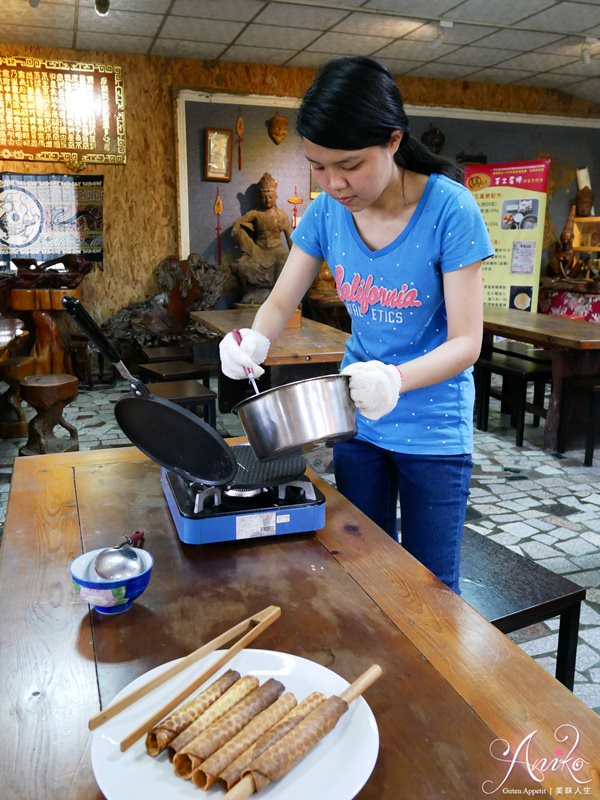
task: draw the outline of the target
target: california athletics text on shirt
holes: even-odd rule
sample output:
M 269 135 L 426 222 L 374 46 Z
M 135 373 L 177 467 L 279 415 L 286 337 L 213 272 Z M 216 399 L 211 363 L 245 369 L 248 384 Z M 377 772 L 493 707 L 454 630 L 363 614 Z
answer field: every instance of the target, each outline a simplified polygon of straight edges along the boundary
M 338 295 L 345 305 L 352 320 L 352 332 L 347 344 L 342 367 L 357 361 L 375 360 L 398 365 L 431 351 L 447 339 L 447 322 L 441 273 L 457 270 L 493 255 L 493 248 L 477 204 L 468 189 L 444 176 L 435 174 L 429 177 L 425 190 L 407 226 L 395 240 L 381 250 L 371 251 L 358 234 L 351 212 L 323 192 L 316 197 L 307 209 L 292 236 L 294 243 L 308 254 L 326 261 L 334 276 Z M 473 436 L 472 414 L 474 395 L 472 372 L 470 368 L 453 378 L 435 385 L 401 394 L 395 409 L 380 420 L 372 421 L 358 414 L 358 437 L 397 452 L 428 454 L 471 453 Z

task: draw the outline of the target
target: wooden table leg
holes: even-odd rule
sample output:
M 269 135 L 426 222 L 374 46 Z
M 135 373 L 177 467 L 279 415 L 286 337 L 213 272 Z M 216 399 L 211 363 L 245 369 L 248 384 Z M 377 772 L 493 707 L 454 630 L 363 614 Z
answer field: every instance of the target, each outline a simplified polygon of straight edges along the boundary
M 577 603 L 563 611 L 560 617 L 555 677 L 569 689 L 573 691 L 575 671 L 581 603 Z
M 558 432 L 560 419 L 563 377 L 567 375 L 600 375 L 600 352 L 596 350 L 585 350 L 552 349 L 552 387 L 544 430 L 544 449 L 553 451 L 557 449 Z M 585 445 L 587 413 L 578 413 L 572 410 L 570 415 L 571 421 L 567 435 L 567 449 Z M 584 410 L 584 404 L 580 407 Z

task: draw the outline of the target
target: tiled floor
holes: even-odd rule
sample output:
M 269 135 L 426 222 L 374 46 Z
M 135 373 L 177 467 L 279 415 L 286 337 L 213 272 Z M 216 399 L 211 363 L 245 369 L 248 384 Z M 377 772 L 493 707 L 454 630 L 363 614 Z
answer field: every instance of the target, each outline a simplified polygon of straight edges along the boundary
M 588 589 L 582 612 L 578 649 L 575 694 L 596 712 L 600 712 L 600 451 L 593 467 L 583 467 L 583 451 L 568 452 L 564 457 L 542 450 L 543 424 L 537 429 L 527 424 L 524 447 L 514 446 L 514 432 L 508 425 L 507 416 L 499 414 L 499 405 L 492 399 L 488 433 L 476 431 L 474 459 L 475 463 L 467 524 L 471 528 L 567 577 Z M 123 380 L 110 389 L 81 390 L 75 401 L 66 408 L 65 416 L 79 431 L 80 449 L 85 450 L 129 444 L 114 421 L 113 404 L 129 389 Z M 510 637 L 554 675 L 558 619 L 526 628 Z M 23 440 L 0 440 L 0 522 L 4 520 L 13 461 Z M 310 453 L 309 460 L 319 474 L 333 483 L 330 450 L 323 448 Z M 218 427 L 223 436 L 243 433 L 236 415 L 219 415 Z

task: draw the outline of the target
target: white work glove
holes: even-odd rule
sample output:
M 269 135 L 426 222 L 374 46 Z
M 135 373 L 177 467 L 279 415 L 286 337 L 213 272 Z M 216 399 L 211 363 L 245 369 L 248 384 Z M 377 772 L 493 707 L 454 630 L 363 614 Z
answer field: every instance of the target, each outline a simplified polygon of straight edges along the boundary
M 379 361 L 374 360 L 366 362 L 358 362 L 348 365 L 342 370 L 341 374 L 350 376 L 349 388 L 352 400 L 361 414 L 369 419 L 376 420 L 386 415 L 395 408 L 402 385 L 402 379 L 399 371 L 394 365 L 387 365 Z
M 237 343 L 232 332 L 227 333 L 220 343 L 219 348 L 222 372 L 228 377 L 236 380 L 250 377 L 244 368 L 249 368 L 252 372 L 252 377 L 256 379 L 264 375 L 264 369 L 258 365 L 266 359 L 270 346 L 270 340 L 257 331 L 243 327 L 240 331 L 242 338 L 241 344 Z

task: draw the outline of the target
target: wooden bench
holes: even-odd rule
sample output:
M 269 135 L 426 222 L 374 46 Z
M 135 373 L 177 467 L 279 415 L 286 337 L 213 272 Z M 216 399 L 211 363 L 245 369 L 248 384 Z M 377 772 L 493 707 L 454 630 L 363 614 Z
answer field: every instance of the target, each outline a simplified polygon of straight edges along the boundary
M 174 360 L 176 361 L 155 362 L 143 363 L 138 365 L 140 377 L 143 382 L 183 380 L 188 379 L 200 379 L 206 388 L 209 388 L 210 375 L 211 369 L 210 365 L 199 365 L 188 361 Z
M 140 348 L 146 362 L 161 362 L 179 360 L 192 360 L 193 354 L 191 347 L 177 346 L 149 346 Z
M 573 690 L 581 603 L 586 598 L 586 589 L 555 573 L 483 535 L 465 528 L 463 534 L 461 569 L 461 588 L 462 598 L 505 634 L 559 616 L 560 618 L 555 677 L 570 690 Z
M 493 353 L 488 357 L 480 357 L 475 365 L 475 377 L 477 408 L 476 427 L 484 432 L 488 429 L 489 403 L 490 397 L 495 397 L 510 407 L 516 431 L 516 445 L 521 448 L 524 438 L 525 412 L 528 411 L 534 414 L 533 425 L 539 425 L 539 419 L 546 416 L 546 410 L 544 406 L 545 387 L 552 377 L 552 371 L 549 364 L 536 362 L 525 358 Z M 500 390 L 491 387 L 491 374 L 500 375 L 504 381 Z M 534 389 L 533 403 L 527 402 L 527 391 L 529 383 L 533 383 Z
M 216 393 L 204 386 L 196 380 L 190 379 L 188 380 L 159 382 L 146 384 L 150 392 L 154 395 L 171 401 L 196 413 L 198 408 L 202 408 L 205 421 L 216 429 Z
M 492 346 L 492 352 L 533 361 L 537 363 L 550 364 L 552 357 L 549 350 L 527 343 L 510 340 L 495 342 Z

